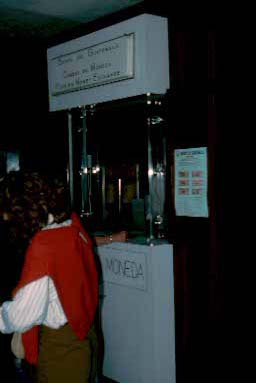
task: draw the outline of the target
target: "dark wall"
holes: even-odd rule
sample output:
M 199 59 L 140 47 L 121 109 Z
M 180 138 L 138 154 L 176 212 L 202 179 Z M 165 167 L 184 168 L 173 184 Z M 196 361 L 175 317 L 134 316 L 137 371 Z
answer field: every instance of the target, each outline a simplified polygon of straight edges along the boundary
M 182 23 L 172 27 L 170 32 L 173 82 L 169 100 L 169 152 L 171 169 L 173 170 L 173 153 L 175 148 L 183 148 L 204 146 L 208 147 L 208 190 L 209 218 L 176 217 L 173 209 L 174 205 L 174 197 L 169 205 L 170 213 L 169 237 L 174 246 L 175 292 L 177 382 L 186 382 L 190 379 L 196 379 L 209 382 L 218 380 L 220 372 L 222 333 L 222 325 L 224 317 L 223 296 L 223 254 L 222 235 L 221 231 L 223 215 L 223 203 L 219 186 L 221 182 L 221 142 L 219 136 L 216 111 L 216 105 L 218 98 L 217 89 L 216 54 L 217 34 L 216 30 L 212 25 L 200 28 L 189 25 L 185 28 Z
M 27 168 L 39 170 L 48 170 L 65 166 L 65 149 L 66 125 L 61 126 L 59 119 L 49 114 L 48 109 L 48 92 L 47 73 L 46 50 L 44 45 L 40 42 L 8 37 L 2 45 L 2 53 L 1 66 L 2 80 L 1 89 L 2 93 L 1 104 L 1 113 L 0 150 L 19 150 L 23 165 Z

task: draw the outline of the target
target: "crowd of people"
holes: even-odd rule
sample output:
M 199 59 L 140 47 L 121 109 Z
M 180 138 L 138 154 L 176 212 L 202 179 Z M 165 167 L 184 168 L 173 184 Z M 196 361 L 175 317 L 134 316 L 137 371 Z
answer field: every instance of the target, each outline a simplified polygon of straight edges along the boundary
M 17 381 L 16 371 L 13 367 L 16 360 L 22 361 L 22 367 L 28 381 L 42 383 L 70 382 L 77 383 L 95 382 L 97 373 L 98 347 L 97 324 L 98 296 L 98 269 L 93 248 L 93 242 L 76 213 L 71 211 L 69 195 L 65 177 L 46 177 L 35 172 L 11 172 L 0 180 L 0 229 L 1 251 L 0 286 L 0 339 L 2 374 L 8 377 L 8 382 Z M 117 240 L 126 240 L 122 236 L 117 236 Z M 99 238 L 99 244 L 103 243 Z

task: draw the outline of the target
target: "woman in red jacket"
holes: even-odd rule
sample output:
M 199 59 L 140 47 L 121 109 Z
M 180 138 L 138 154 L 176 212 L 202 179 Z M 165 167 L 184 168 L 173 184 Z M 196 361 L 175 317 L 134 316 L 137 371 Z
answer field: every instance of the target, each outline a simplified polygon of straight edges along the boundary
M 25 359 L 31 364 L 37 364 L 38 382 L 60 383 L 85 383 L 90 381 L 92 358 L 92 346 L 96 339 L 94 324 L 98 301 L 98 279 L 92 244 L 92 242 L 75 213 L 70 214 L 68 193 L 63 184 L 49 183 L 42 179 L 36 174 L 25 174 L 20 185 L 20 190 L 16 197 L 16 211 L 12 211 L 13 199 L 9 190 L 8 194 L 11 201 L 9 208 L 9 215 L 15 217 L 18 226 L 20 218 L 20 234 L 31 238 L 26 254 L 25 261 L 20 280 L 14 291 L 12 300 L 4 302 L 0 308 L 0 332 L 5 333 L 22 333 L 22 339 L 25 352 Z

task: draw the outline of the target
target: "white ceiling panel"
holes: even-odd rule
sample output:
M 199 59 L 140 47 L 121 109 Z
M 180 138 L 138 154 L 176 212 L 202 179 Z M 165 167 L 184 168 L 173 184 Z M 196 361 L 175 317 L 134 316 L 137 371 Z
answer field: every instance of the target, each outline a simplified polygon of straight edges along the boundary
M 141 0 L 0 0 L 0 33 L 10 34 L 11 36 L 18 35 L 43 37 L 49 37 L 76 26 L 90 22 L 144 2 Z
M 38 13 L 44 15 L 56 17 L 66 18 L 77 21 L 84 22 L 90 20 L 121 10 L 141 2 L 141 0 L 0 0 L 0 5 L 12 9 L 21 10 L 29 12 Z

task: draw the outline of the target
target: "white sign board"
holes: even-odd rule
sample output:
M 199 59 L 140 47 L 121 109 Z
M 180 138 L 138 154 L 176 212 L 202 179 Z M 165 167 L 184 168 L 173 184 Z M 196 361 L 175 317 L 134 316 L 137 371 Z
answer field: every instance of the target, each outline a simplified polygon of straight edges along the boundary
M 144 14 L 87 35 L 50 48 L 47 51 L 49 98 L 50 111 L 60 110 L 108 101 L 145 94 L 149 92 L 163 95 L 169 87 L 169 60 L 167 19 L 159 16 Z
M 207 179 L 208 179 L 207 162 L 207 147 L 200 147 L 198 148 L 179 149 L 175 150 L 175 208 L 177 216 L 204 217 L 208 217 Z
M 120 383 L 176 383 L 175 368 L 175 344 L 173 266 L 173 250 L 171 245 L 165 244 L 154 246 L 138 245 L 130 243 L 111 243 L 113 244 L 98 247 L 98 252 L 102 269 L 103 280 L 102 291 L 103 298 L 101 313 L 101 317 L 104 340 L 104 356 L 103 375 Z
M 135 253 L 127 252 L 127 249 L 121 248 L 123 249 L 117 250 L 120 248 L 116 247 L 114 252 L 107 247 L 104 252 L 104 256 L 102 259 L 102 267 L 104 275 L 104 281 L 107 282 L 138 289 L 142 290 L 146 290 L 147 286 L 147 275 L 146 258 L 144 252 Z
M 133 54 L 134 34 L 121 37 L 74 52 L 56 58 L 50 61 L 49 65 L 52 78 L 52 95 L 57 96 L 62 94 L 81 90 L 102 85 L 116 81 L 120 81 L 126 79 L 133 78 L 134 70 Z

